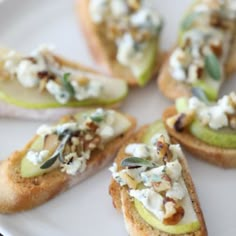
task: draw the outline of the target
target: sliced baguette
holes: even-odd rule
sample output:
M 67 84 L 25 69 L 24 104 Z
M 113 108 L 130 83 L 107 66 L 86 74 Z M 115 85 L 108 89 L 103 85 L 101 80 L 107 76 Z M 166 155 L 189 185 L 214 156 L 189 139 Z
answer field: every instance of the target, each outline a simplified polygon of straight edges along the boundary
M 92 21 L 89 11 L 89 4 L 90 0 L 77 0 L 76 9 L 79 19 L 82 30 L 85 36 L 90 50 L 96 62 L 103 67 L 108 74 L 117 77 L 121 78 L 127 81 L 130 86 L 137 86 L 137 81 L 129 68 L 126 67 L 117 62 L 116 57 L 116 47 L 114 43 L 107 38 L 103 28 L 96 25 Z M 160 67 L 162 62 L 166 55 L 165 53 L 159 53 L 158 54 L 156 63 L 152 73 L 152 77 L 155 78 Z
M 169 127 L 166 122 L 168 118 L 169 118 L 177 114 L 175 107 L 171 107 L 167 109 L 166 109 L 164 113 L 163 114 L 163 121 L 173 143 L 179 143 L 197 158 L 199 158 L 217 166 L 225 168 L 236 168 L 236 150 L 234 149 L 226 149 L 218 147 L 211 146 L 198 139 L 191 134 L 188 130 L 184 130 L 183 132 L 177 132 L 172 128 Z
M 8 103 L 3 100 L 0 100 L 0 117 L 9 117 L 25 119 L 42 120 L 56 120 L 60 118 L 60 117 L 69 113 L 73 113 L 78 112 L 84 110 L 89 107 L 90 108 L 96 107 L 97 105 L 90 105 L 76 106 L 74 103 L 73 106 L 60 105 L 60 104 L 55 107 L 49 108 L 27 108 Z M 81 64 L 67 59 L 62 56 L 57 54 L 51 53 L 51 54 L 56 62 L 63 67 L 66 67 L 72 70 L 76 70 L 90 73 L 97 75 L 105 76 L 97 71 L 82 65 Z M 110 104 L 99 105 L 100 106 L 112 108 L 118 108 L 121 104 L 121 100 Z M 0 58 L 9 53 L 10 49 L 4 48 L 0 48 Z M 0 70 L 0 76 L 5 76 L 2 74 Z M 127 92 L 128 94 L 128 89 Z
M 109 192 L 112 198 L 114 207 L 120 212 L 122 213 L 125 221 L 126 228 L 130 236 L 170 236 L 172 235 L 154 228 L 145 222 L 143 218 L 141 218 L 139 214 L 135 208 L 134 203 L 132 199 L 129 195 L 127 186 L 121 187 L 113 178 L 109 188 Z M 198 198 L 196 192 L 189 170 L 186 160 L 183 158 L 181 158 L 180 161 L 183 168 L 183 176 L 185 183 L 190 195 L 193 205 L 195 211 L 199 220 L 201 227 L 198 231 L 192 233 L 186 234 L 182 234 L 179 236 L 207 236 L 207 231 L 205 223 Z M 120 164 L 123 159 L 126 158 L 125 147 L 130 143 L 137 143 L 141 141 L 142 137 L 146 130 L 147 130 L 148 126 L 144 126 L 127 142 L 119 152 L 115 160 L 118 166 L 118 169 L 121 169 Z
M 1 191 L 0 198 L 0 213 L 13 213 L 30 209 L 42 204 L 46 202 L 60 193 L 65 191 L 92 175 L 96 174 L 101 169 L 111 162 L 114 156 L 120 147 L 132 134 L 136 126 L 136 120 L 132 117 L 127 115 L 127 118 L 130 120 L 131 124 L 130 128 L 123 134 L 106 144 L 103 150 L 95 150 L 92 154 L 90 159 L 87 163 L 87 168 L 83 173 L 72 176 L 66 174 L 57 169 L 38 177 L 30 178 L 22 178 L 20 174 L 20 167 L 21 161 L 27 150 L 38 136 L 35 137 L 20 151 L 15 152 L 6 160 L 0 163 L 0 187 Z

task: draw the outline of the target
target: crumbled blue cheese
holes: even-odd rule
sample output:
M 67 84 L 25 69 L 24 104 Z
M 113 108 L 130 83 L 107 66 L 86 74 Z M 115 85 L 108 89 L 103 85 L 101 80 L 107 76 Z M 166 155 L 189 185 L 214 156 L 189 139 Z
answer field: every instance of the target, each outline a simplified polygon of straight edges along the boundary
M 147 189 L 137 190 L 130 190 L 129 194 L 130 194 L 131 197 L 133 197 L 142 203 L 144 207 L 152 213 L 161 221 L 163 220 L 165 213 L 164 215 L 163 204 L 163 198 L 160 194 L 156 192 L 151 188 L 145 188 Z
M 136 27 L 147 29 L 149 29 L 150 32 L 155 33 L 156 33 L 162 23 L 160 18 L 156 13 L 156 12 L 150 9 L 144 8 L 145 9 L 141 9 L 132 15 L 130 19 L 131 24 Z
M 27 152 L 26 157 L 32 164 L 33 162 L 33 165 L 38 165 L 42 163 L 48 156 L 49 155 L 49 151 L 48 150 L 36 151 L 31 150 Z
M 174 160 L 176 161 L 168 162 L 167 161 L 166 166 L 165 171 L 168 176 L 173 180 L 176 181 L 181 177 L 182 173 L 182 167 L 178 160 Z
M 143 53 L 139 44 L 137 44 L 130 33 L 125 33 L 122 38 L 120 38 L 117 42 L 118 49 L 117 50 L 117 58 L 118 62 L 125 66 L 130 66 L 130 65 L 139 63 L 142 58 Z
M 90 3 L 89 8 L 90 12 L 90 16 L 91 16 L 93 21 L 96 23 L 102 23 L 105 17 L 109 10 L 109 0 L 91 0 Z
M 43 136 L 54 133 L 56 131 L 56 127 L 51 126 L 43 124 L 44 125 L 42 125 L 37 129 L 36 134 L 42 136 Z
M 81 86 L 76 80 L 72 80 L 71 83 L 72 87 L 73 86 L 75 93 L 75 98 L 79 101 L 84 100 L 90 98 L 96 98 L 100 96 L 103 88 L 102 83 L 99 81 L 92 80 L 88 82 L 88 84 L 84 86 Z
M 166 196 L 175 200 L 181 200 L 185 197 L 186 193 L 185 188 L 183 187 L 181 182 L 174 182 L 172 185 L 171 189 L 170 189 L 166 192 Z
M 112 15 L 115 17 L 121 17 L 128 14 L 129 12 L 129 8 L 127 4 L 127 0 L 122 0 L 116 1 L 118 0 L 112 0 L 110 3 Z
M 165 170 L 165 166 L 159 166 L 161 167 L 154 168 L 148 171 L 141 173 L 142 181 L 144 182 L 145 186 L 150 187 L 152 186 L 152 182 L 159 182 L 161 181 L 161 177 L 163 174 Z
M 125 152 L 127 154 L 128 154 L 132 155 L 136 157 L 142 158 L 146 158 L 150 156 L 150 151 L 148 146 L 144 144 L 130 144 L 126 147 Z
M 68 92 L 60 85 L 54 81 L 50 80 L 46 85 L 46 88 L 48 92 L 54 96 L 55 96 L 56 100 L 60 103 L 62 104 L 66 104 L 70 99 L 71 96 L 70 96 L 69 92 Z
M 64 132 L 68 130 L 69 131 L 75 131 L 79 129 L 78 123 L 74 122 L 70 122 L 68 123 L 62 124 L 57 126 L 56 129 L 58 134 L 64 133 Z
M 62 172 L 66 172 L 69 175 L 76 175 L 78 173 L 82 173 L 86 168 L 86 160 L 87 158 L 83 156 L 79 157 L 78 157 L 77 153 L 71 153 L 66 156 L 65 157 L 65 163 L 63 164 L 61 164 L 62 170 Z
M 188 106 L 189 110 L 191 110 L 195 111 L 198 118 L 203 124 L 208 124 L 210 128 L 211 128 L 216 130 L 221 128 L 226 127 L 229 125 L 228 117 L 227 114 L 233 114 L 235 113 L 235 109 L 232 98 L 234 97 L 235 93 L 231 93 L 230 95 L 226 95 L 220 99 L 218 101 L 215 105 L 210 106 L 204 103 L 197 98 L 195 97 L 190 98 L 188 102 Z

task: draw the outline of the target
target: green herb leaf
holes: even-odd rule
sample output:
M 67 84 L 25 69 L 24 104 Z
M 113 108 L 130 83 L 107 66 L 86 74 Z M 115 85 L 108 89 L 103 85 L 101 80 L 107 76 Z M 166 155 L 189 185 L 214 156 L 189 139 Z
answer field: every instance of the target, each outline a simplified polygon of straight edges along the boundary
M 71 74 L 69 73 L 65 73 L 62 79 L 63 86 L 69 94 L 73 97 L 75 95 L 75 91 L 69 80 L 69 78 Z
M 220 81 L 221 75 L 221 66 L 218 59 L 215 54 L 211 53 L 205 56 L 205 68 L 207 72 L 213 79 L 218 81 L 219 79 Z
M 199 13 L 197 12 L 193 12 L 195 13 L 192 13 L 186 16 L 183 20 L 181 25 L 181 29 L 184 30 L 184 31 L 189 29 L 192 25 L 196 19 L 199 15 Z
M 59 161 L 62 163 L 64 162 L 64 158 L 63 154 L 65 147 L 71 136 L 71 132 L 70 134 L 65 135 L 62 140 L 60 144 L 50 159 L 45 162 L 40 168 L 42 169 L 46 169 L 51 167 L 59 157 Z
M 156 165 L 156 164 L 152 162 L 145 159 L 134 157 L 130 157 L 125 159 L 121 162 L 121 166 L 124 167 L 143 167 L 141 166 L 150 167 L 155 167 Z
M 193 87 L 192 90 L 192 94 L 195 96 L 200 100 L 207 104 L 209 104 L 209 101 L 205 93 L 201 88 L 197 87 Z
M 90 117 L 92 121 L 96 122 L 100 122 L 103 121 L 104 117 L 102 116 L 97 115 L 96 117 L 95 115 Z
M 40 168 L 41 169 L 47 169 L 51 167 L 56 161 L 58 157 L 59 156 L 55 156 L 51 158 L 44 163 Z

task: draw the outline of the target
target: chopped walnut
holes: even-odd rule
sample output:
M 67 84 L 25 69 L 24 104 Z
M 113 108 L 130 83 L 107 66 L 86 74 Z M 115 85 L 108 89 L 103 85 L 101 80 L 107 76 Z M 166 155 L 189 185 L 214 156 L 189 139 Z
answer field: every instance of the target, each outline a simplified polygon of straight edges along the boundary
M 141 0 L 127 0 L 128 2 L 129 7 L 134 11 L 138 11 L 136 10 L 140 9 L 141 5 Z
M 168 161 L 170 161 L 172 157 L 172 155 L 169 149 L 169 144 L 165 141 L 165 137 L 163 135 L 158 139 L 157 144 L 157 152 L 159 156 L 163 161 L 165 164 Z
M 170 198 L 165 198 L 164 203 L 164 207 L 165 213 L 163 223 L 167 225 L 175 225 L 180 222 L 183 217 L 185 212 L 182 206 L 181 206 L 172 199 Z
M 152 188 L 153 187 L 155 191 L 159 193 L 160 192 L 168 191 L 171 187 L 172 183 L 171 179 L 167 174 L 163 174 L 162 178 L 161 176 L 161 181 L 157 182 L 153 182 L 152 184 Z
M 174 124 L 174 128 L 177 132 L 181 132 L 185 129 L 184 128 L 191 124 L 194 118 L 195 114 L 193 111 L 190 111 L 186 113 L 181 113 L 181 114 L 177 116 Z

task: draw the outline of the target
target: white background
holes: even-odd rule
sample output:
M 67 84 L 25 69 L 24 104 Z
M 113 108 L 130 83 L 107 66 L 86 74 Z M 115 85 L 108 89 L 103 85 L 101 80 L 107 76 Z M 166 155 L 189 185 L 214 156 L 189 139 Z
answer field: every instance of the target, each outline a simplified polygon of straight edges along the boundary
M 110 174 L 106 168 L 105 170 L 55 199 L 34 210 L 19 214 L 6 216 L 0 215 L 0 232 L 7 236 L 49 236 L 53 235 L 60 236 L 90 236 L 94 235 L 111 236 L 120 236 L 127 235 L 123 223 L 122 217 L 113 209 L 108 191 L 108 187 L 110 180 Z M 7 0 L 0 4 L 0 43 L 27 53 L 41 43 L 51 43 L 57 45 L 57 51 L 67 57 L 95 67 L 79 28 L 73 0 Z M 210 236 L 236 236 L 236 170 L 223 170 L 200 161 L 187 154 L 189 163 L 205 217 Z M 155 80 L 143 89 L 133 89 L 121 109 L 136 116 L 140 125 L 153 121 L 161 116 L 163 109 L 172 103 L 164 98 L 157 89 Z M 34 133 L 40 122 L 12 120 L 0 118 L 0 159 L 7 158 L 11 152 L 22 147 Z M 163 38 L 163 47 L 167 49 L 172 47 L 176 39 L 178 23 L 183 13 L 192 0 L 181 0 L 175 1 L 169 0 L 161 1 L 155 0 L 158 10 L 165 17 L 165 28 Z M 236 82 L 232 80 L 225 84 L 221 94 L 235 89 Z M 2 190 L 0 185 L 0 195 Z

